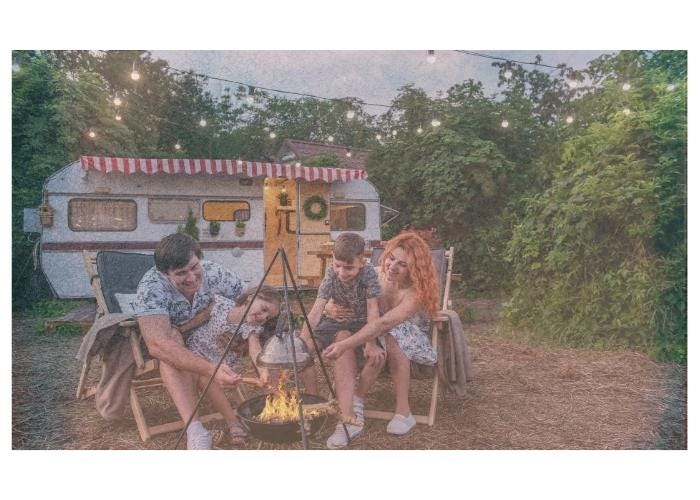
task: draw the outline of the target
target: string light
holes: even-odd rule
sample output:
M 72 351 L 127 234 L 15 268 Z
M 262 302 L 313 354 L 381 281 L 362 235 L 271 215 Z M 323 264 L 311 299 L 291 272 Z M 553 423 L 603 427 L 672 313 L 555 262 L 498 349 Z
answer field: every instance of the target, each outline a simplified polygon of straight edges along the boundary
M 624 84 L 623 82 L 622 89 L 623 91 L 627 91 L 631 89 L 631 84 L 629 82 L 625 82 Z
M 96 134 L 94 130 L 92 129 L 90 129 L 88 133 L 88 136 L 92 139 L 94 139 L 96 136 Z
M 397 134 L 397 131 L 396 130 L 392 130 L 391 133 L 391 134 L 394 138 Z
M 178 151 L 181 149 L 181 146 L 178 140 L 174 146 L 175 150 L 179 150 Z
M 132 80 L 137 81 L 140 79 L 140 73 L 136 70 L 135 61 L 132 65 L 132 71 L 130 75 Z
M 275 139 L 276 138 L 276 134 L 275 132 L 271 132 L 270 131 L 269 136 L 271 139 Z
M 427 53 L 427 59 L 428 63 L 432 64 L 435 63 L 436 59 L 435 52 L 434 50 L 428 50 Z
M 669 83 L 666 88 L 666 90 L 670 92 L 675 90 L 676 87 L 675 84 L 671 83 Z
M 375 138 L 377 141 L 381 141 L 382 139 L 382 135 L 380 134 L 376 134 Z
M 442 124 L 441 123 L 438 119 L 435 118 L 431 120 L 431 126 L 434 127 L 438 127 Z
M 566 123 L 568 124 L 572 124 L 574 121 L 574 117 L 570 115 L 566 117 Z
M 507 120 L 503 120 L 501 123 L 501 127 L 504 128 L 508 128 L 509 126 L 509 122 Z
M 629 107 L 625 106 L 623 110 L 623 114 L 625 114 L 627 116 L 631 114 L 631 111 Z
M 120 114 L 116 114 L 115 118 L 117 121 L 121 121 L 122 120 L 122 116 Z
M 327 139 L 327 141 L 332 143 L 333 141 L 334 143 L 334 137 L 331 135 L 329 135 Z
M 419 126 L 416 131 L 417 134 L 422 134 L 423 132 L 422 126 Z
M 346 113 L 346 117 L 348 120 L 352 120 L 355 116 L 355 111 L 353 110 L 348 110 Z
M 298 169 L 301 165 L 301 164 L 298 160 L 295 164 L 295 165 Z
M 351 158 L 352 156 L 352 154 L 350 150 L 348 149 L 347 148 L 345 156 L 348 158 Z
M 574 80 L 568 80 L 567 83 L 570 89 L 576 89 L 578 86 L 578 81 Z
M 113 100 L 113 104 L 118 107 L 121 106 L 122 102 L 121 98 L 117 96 L 115 96 Z
M 269 126 L 265 126 L 263 129 L 263 131 L 268 132 L 270 131 L 270 127 Z
M 202 127 L 206 127 L 207 123 L 205 119 L 203 117 L 201 120 L 200 118 L 199 125 Z
M 504 77 L 506 80 L 510 80 L 512 78 L 513 74 L 514 73 L 510 70 L 506 70 L 504 73 Z
M 243 162 L 241 159 L 237 159 L 237 166 L 240 166 L 238 167 L 242 166 Z

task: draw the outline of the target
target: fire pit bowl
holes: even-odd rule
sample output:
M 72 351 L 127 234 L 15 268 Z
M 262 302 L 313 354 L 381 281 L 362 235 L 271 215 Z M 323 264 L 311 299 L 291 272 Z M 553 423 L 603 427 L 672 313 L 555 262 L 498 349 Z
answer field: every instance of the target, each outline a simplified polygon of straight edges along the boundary
M 240 420 L 254 437 L 263 441 L 277 443 L 289 443 L 301 441 L 301 433 L 299 421 L 275 423 L 277 422 L 261 422 L 255 419 L 262 411 L 265 406 L 267 395 L 261 395 L 245 401 L 238 406 L 237 410 Z M 307 431 L 307 436 L 310 436 L 317 432 L 325 423 L 327 418 L 327 414 L 322 414 L 316 417 L 306 419 L 307 424 L 311 427 Z M 304 393 L 301 397 L 302 404 L 309 404 L 326 403 L 327 400 L 319 396 Z

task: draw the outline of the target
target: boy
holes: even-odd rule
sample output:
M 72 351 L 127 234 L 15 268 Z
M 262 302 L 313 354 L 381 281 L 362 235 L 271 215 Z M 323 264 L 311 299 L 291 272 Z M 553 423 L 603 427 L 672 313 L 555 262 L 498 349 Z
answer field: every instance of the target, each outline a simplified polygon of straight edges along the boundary
M 321 351 L 334 342 L 347 338 L 362 328 L 367 322 L 376 320 L 379 316 L 378 297 L 381 291 L 377 273 L 372 266 L 365 262 L 364 256 L 365 240 L 356 233 L 345 232 L 340 234 L 334 243 L 332 265 L 328 268 L 319 288 L 316 301 L 308 315 L 314 338 Z M 355 394 L 355 380 L 358 368 L 356 353 L 351 349 L 333 363 L 337 400 L 344 419 L 353 423 L 346 426 L 351 439 L 362 431 L 364 422 L 363 410 L 365 401 Z M 363 396 L 382 368 L 386 357 L 385 351 L 375 338 L 365 344 L 359 357 L 367 361 L 362 370 L 357 392 Z M 333 303 L 350 309 L 354 312 L 347 320 L 339 321 L 323 315 L 324 308 L 331 298 Z M 348 444 L 343 425 L 339 423 L 327 442 L 328 449 L 342 448 Z M 301 373 L 307 392 L 317 394 L 315 370 L 312 365 Z M 311 352 L 315 352 L 309 330 L 305 324 L 300 336 Z

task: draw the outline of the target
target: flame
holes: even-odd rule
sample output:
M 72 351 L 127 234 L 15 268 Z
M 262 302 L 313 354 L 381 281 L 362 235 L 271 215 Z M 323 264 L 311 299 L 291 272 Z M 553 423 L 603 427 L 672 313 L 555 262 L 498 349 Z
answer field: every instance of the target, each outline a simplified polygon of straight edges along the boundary
M 296 389 L 287 390 L 285 386 L 289 376 L 289 370 L 284 370 L 280 376 L 277 391 L 267 396 L 265 406 L 262 411 L 257 417 L 257 420 L 263 422 L 276 422 L 278 423 L 299 421 L 299 399 Z

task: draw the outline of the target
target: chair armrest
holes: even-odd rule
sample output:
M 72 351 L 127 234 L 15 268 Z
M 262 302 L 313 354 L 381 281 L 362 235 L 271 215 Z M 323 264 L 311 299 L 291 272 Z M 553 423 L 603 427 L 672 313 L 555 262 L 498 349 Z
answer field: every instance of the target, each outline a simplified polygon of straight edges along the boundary
M 445 314 L 439 311 L 438 311 L 436 315 L 432 318 L 432 321 L 436 323 L 444 323 L 449 321 L 449 317 Z
M 133 319 L 128 319 L 119 323 L 119 326 L 122 327 L 134 327 L 138 325 L 138 324 L 137 320 Z

